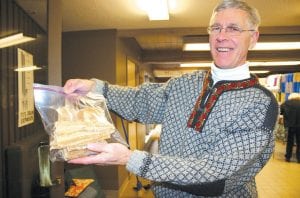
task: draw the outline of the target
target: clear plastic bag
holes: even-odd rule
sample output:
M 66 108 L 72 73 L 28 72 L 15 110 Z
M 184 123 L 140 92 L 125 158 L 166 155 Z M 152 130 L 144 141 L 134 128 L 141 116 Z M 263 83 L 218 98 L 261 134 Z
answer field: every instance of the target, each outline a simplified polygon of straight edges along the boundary
M 65 161 L 76 158 L 95 154 L 86 148 L 88 143 L 113 142 L 118 142 L 127 145 L 113 124 L 105 102 L 105 99 L 102 95 L 91 92 L 85 95 L 79 94 L 65 94 L 62 87 L 38 84 L 34 84 L 34 95 L 35 105 L 42 119 L 43 124 L 46 131 L 50 137 L 50 161 Z

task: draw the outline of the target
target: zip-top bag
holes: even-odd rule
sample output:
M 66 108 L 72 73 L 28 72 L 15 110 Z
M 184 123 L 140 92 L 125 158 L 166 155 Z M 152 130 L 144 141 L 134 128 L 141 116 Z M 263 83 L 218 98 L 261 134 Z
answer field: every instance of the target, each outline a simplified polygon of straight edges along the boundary
M 50 161 L 65 161 L 89 155 L 95 154 L 87 149 L 87 144 L 92 143 L 103 143 L 118 142 L 127 145 L 114 125 L 112 121 L 106 105 L 105 99 L 102 95 L 90 92 L 85 95 L 78 93 L 67 94 L 63 92 L 63 88 L 58 86 L 45 85 L 39 84 L 34 84 L 34 95 L 35 105 L 41 117 L 44 127 L 50 138 Z

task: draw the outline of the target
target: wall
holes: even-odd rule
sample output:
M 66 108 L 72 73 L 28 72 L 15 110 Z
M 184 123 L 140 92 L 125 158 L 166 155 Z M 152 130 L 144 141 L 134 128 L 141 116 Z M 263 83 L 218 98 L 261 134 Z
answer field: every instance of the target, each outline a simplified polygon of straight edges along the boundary
M 63 58 L 62 63 L 62 75 L 63 82 L 71 78 L 96 78 L 107 81 L 112 84 L 126 85 L 126 66 L 128 57 L 136 61 L 139 59 L 139 50 L 136 46 L 132 46 L 121 39 L 117 39 L 117 30 L 92 30 L 94 31 L 89 31 L 67 32 L 63 33 L 62 46 L 62 52 Z M 96 171 L 99 177 L 101 187 L 104 189 L 114 191 L 118 191 L 123 183 L 128 174 L 124 166 L 109 166 L 107 167 L 97 167 Z M 120 118 L 112 114 L 111 114 L 115 124 L 122 135 L 123 132 L 122 126 Z
M 62 54 L 62 73 L 63 85 L 66 80 L 72 78 L 96 78 L 105 80 L 111 83 L 116 83 L 116 40 L 116 30 L 95 30 L 93 31 L 89 31 L 67 32 L 63 33 L 62 46 L 63 47 Z
M 44 66 L 42 70 L 36 70 L 34 77 L 36 82 L 43 83 L 47 83 L 47 34 L 18 6 L 12 0 L 1 0 L 0 7 L 0 37 L 23 31 L 32 34 L 37 35 L 37 40 L 15 46 L 0 49 L 0 102 L 1 106 L 0 113 L 0 186 L 0 197 L 7 197 L 6 186 L 6 181 L 5 174 L 6 176 L 5 159 L 5 148 L 34 136 L 39 133 L 44 133 L 42 125 L 36 112 L 35 113 L 35 122 L 20 128 L 17 127 L 18 115 L 18 77 L 17 72 L 14 71 L 17 65 L 17 48 L 21 48 L 34 55 L 34 63 L 39 66 Z
M 48 2 L 48 36 L 49 45 L 48 46 L 48 77 L 49 83 L 50 85 L 54 85 L 61 86 L 62 84 L 62 71 L 61 67 L 62 62 L 61 61 L 62 51 L 61 47 L 62 43 L 61 44 L 62 30 L 62 8 L 62 0 L 47 0 Z

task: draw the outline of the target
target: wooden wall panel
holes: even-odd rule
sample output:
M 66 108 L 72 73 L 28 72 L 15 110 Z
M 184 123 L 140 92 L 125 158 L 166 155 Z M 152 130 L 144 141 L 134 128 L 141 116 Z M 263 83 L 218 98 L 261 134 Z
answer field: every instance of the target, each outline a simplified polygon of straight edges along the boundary
M 43 69 L 35 72 L 34 76 L 35 82 L 42 83 L 48 83 L 47 77 L 47 33 L 41 28 L 12 0 L 1 0 L 0 7 L 0 38 L 9 35 L 20 32 L 24 32 L 37 35 L 37 39 L 34 41 L 10 47 L 0 49 L 0 103 L 1 107 L 0 112 L 0 197 L 6 197 L 7 194 L 6 190 L 5 169 L 5 149 L 9 146 L 29 138 L 38 133 L 45 133 L 38 114 L 35 111 L 35 123 L 27 125 L 23 127 L 18 127 L 18 74 L 14 70 L 17 66 L 17 48 L 20 48 L 34 55 L 34 65 L 43 66 Z

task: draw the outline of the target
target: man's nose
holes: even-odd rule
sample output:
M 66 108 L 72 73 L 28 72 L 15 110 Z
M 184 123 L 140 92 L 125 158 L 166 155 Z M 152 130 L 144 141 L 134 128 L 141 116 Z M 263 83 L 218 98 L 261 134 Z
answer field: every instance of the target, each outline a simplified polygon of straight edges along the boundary
M 221 30 L 220 28 L 220 31 L 217 35 L 217 39 L 219 40 L 223 40 L 228 38 L 229 36 L 227 30 L 226 32 L 226 28 L 222 28 Z

